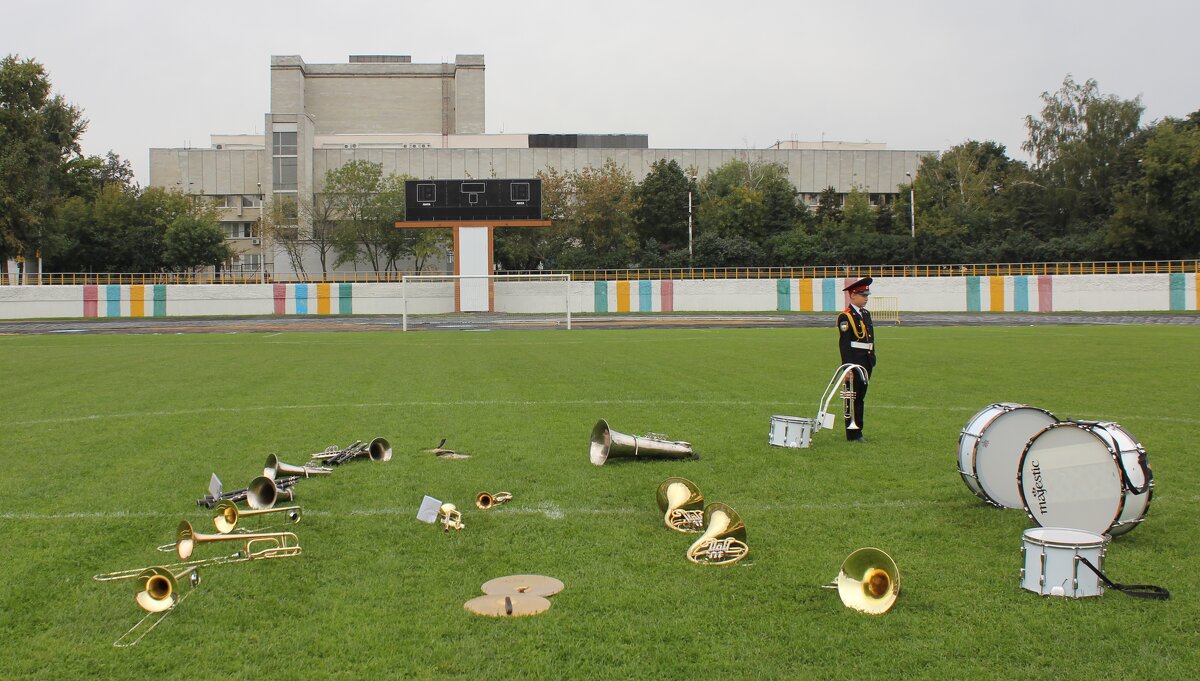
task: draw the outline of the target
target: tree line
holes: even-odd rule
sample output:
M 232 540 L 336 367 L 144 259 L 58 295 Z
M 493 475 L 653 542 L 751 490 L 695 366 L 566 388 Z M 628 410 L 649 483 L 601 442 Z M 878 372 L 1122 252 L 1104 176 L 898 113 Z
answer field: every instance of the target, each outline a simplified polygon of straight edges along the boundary
M 1142 101 L 1102 94 L 1094 79 L 1079 84 L 1068 75 L 1056 91 L 1042 93 L 1042 111 L 1026 117 L 1028 162 L 1011 158 L 1002 144 L 971 139 L 921 161 L 912 184 L 875 198 L 857 186 L 844 195 L 827 186 L 813 208 L 802 201 L 784 166 L 735 159 L 700 176 L 674 161 L 657 161 L 640 183 L 613 161 L 571 172 L 542 170 L 543 215 L 553 221 L 553 228 L 496 230 L 496 262 L 506 270 L 661 267 L 801 266 L 805 265 L 1063 261 L 1200 258 L 1200 113 L 1142 124 Z M 11 55 L 0 61 L 0 259 L 43 257 L 48 272 L 154 272 L 220 268 L 233 256 L 210 201 L 168 189 L 138 187 L 128 163 L 110 152 L 104 157 L 82 155 L 78 140 L 88 126 L 81 110 L 51 92 L 49 77 L 38 62 Z M 393 223 L 404 219 L 404 181 L 412 178 L 383 173 L 382 165 L 357 160 L 326 173 L 323 191 L 307 199 L 275 201 L 255 225 L 255 234 L 269 239 L 302 276 L 315 260 L 322 274 L 347 265 L 374 271 L 424 268 L 443 259 L 450 243 L 447 230 L 397 230 Z

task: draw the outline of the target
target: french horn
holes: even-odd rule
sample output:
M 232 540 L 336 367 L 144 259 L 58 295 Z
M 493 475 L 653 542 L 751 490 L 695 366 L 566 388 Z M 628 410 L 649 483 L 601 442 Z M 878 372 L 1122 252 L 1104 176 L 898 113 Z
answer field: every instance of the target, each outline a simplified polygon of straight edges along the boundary
M 704 522 L 703 502 L 704 497 L 695 483 L 683 478 L 672 477 L 666 479 L 659 485 L 656 496 L 659 510 L 664 513 L 663 520 L 668 528 L 685 533 L 702 533 Z
M 612 430 L 606 420 L 600 419 L 593 428 L 590 435 L 590 447 L 589 454 L 591 463 L 598 466 L 603 465 L 610 458 L 632 457 L 637 458 L 657 458 L 676 459 L 697 458 L 689 442 L 681 441 L 672 441 L 661 435 L 653 434 L 638 436 L 629 435 Z
M 482 510 L 488 510 L 494 506 L 508 502 L 514 497 L 510 492 L 498 492 L 496 493 L 480 492 L 477 496 L 475 500 L 476 507 Z
M 826 586 L 837 589 L 840 598 L 845 606 L 860 612 L 877 615 L 886 613 L 895 605 L 900 589 L 900 576 L 895 561 L 885 552 L 876 548 L 867 547 L 855 550 L 845 560 L 834 582 Z
M 735 510 L 723 503 L 711 503 L 704 508 L 704 533 L 688 548 L 687 557 L 691 562 L 703 565 L 726 565 L 740 561 L 748 554 L 749 548 L 746 542 L 746 529 L 743 520 Z

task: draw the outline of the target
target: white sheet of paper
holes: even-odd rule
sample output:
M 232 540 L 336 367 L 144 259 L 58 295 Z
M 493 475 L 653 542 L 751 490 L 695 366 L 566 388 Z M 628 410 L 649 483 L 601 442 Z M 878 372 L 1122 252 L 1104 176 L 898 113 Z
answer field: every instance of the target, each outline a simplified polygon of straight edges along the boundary
M 214 472 L 211 477 L 209 488 L 209 494 L 215 498 L 219 498 L 223 492 L 223 487 L 222 483 L 216 474 Z
M 420 507 L 416 516 L 418 520 L 428 523 L 433 523 L 436 521 L 442 502 L 432 497 L 426 495 L 423 499 Z

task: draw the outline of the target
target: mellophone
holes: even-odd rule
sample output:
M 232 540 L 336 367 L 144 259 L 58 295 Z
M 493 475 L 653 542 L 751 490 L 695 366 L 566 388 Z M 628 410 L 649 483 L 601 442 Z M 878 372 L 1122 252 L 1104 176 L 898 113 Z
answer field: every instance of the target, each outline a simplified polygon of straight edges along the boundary
M 294 487 L 300 480 L 332 473 L 333 469 L 314 465 L 319 462 L 335 466 L 357 459 L 388 462 L 393 454 L 390 443 L 385 438 L 376 438 L 367 443 L 357 441 L 343 450 L 334 445 L 310 457 L 309 462 L 302 466 L 283 463 L 275 453 L 268 456 L 261 476 L 257 477 L 245 488 L 229 492 L 223 492 L 215 475 L 213 492 L 196 501 L 199 505 L 215 510 L 212 521 L 217 532 L 213 534 L 199 533 L 187 519 L 182 520 L 176 530 L 176 541 L 158 549 L 175 550 L 180 562 L 117 571 L 95 575 L 94 581 L 134 580 L 134 601 L 147 614 L 113 643 L 114 647 L 129 647 L 137 644 L 191 594 L 200 582 L 200 570 L 221 565 L 299 556 L 303 551 L 297 535 L 290 531 L 247 530 L 237 527 L 240 519 L 281 513 L 293 524 L 298 523 L 303 515 L 299 506 L 276 507 L 280 499 L 294 500 Z M 198 545 L 231 541 L 239 548 L 231 554 L 189 561 Z M 239 509 L 236 502 L 245 502 L 250 509 Z M 185 592 L 180 588 L 185 585 L 194 587 Z
M 1078 598 L 1102 595 L 1104 583 L 1127 593 L 1150 598 L 1166 598 L 1166 590 L 1151 586 L 1127 587 L 1110 582 L 1101 571 L 1111 538 L 1131 531 L 1145 520 L 1153 493 L 1153 476 L 1144 447 L 1120 424 L 1109 421 L 1061 420 L 1048 411 L 1024 404 L 1004 402 L 989 404 L 972 417 L 961 431 L 958 443 L 958 472 L 969 490 L 987 504 L 1000 508 L 1020 508 L 1038 527 L 1025 531 L 1022 547 L 1021 587 L 1042 595 Z

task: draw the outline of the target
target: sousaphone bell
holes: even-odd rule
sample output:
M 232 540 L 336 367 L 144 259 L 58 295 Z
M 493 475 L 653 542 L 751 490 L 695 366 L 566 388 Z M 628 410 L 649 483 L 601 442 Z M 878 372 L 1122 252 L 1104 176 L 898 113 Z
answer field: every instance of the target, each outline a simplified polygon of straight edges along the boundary
M 895 605 L 900 588 L 900 578 L 898 568 L 889 554 L 877 548 L 865 547 L 852 552 L 845 560 L 837 577 L 833 583 L 826 585 L 827 588 L 836 588 L 840 598 L 845 606 L 863 613 L 879 615 L 887 612 Z
M 690 443 L 683 441 L 670 441 L 664 436 L 652 433 L 641 436 L 632 436 L 612 430 L 606 420 L 600 419 L 592 429 L 590 437 L 590 462 L 596 466 L 604 465 L 609 458 L 644 458 L 677 459 L 699 458 L 693 451 Z
M 698 533 L 702 531 L 704 523 L 703 503 L 704 497 L 696 484 L 684 478 L 672 477 L 666 479 L 659 485 L 656 496 L 659 510 L 664 513 L 663 519 L 666 526 L 675 531 L 686 533 Z

